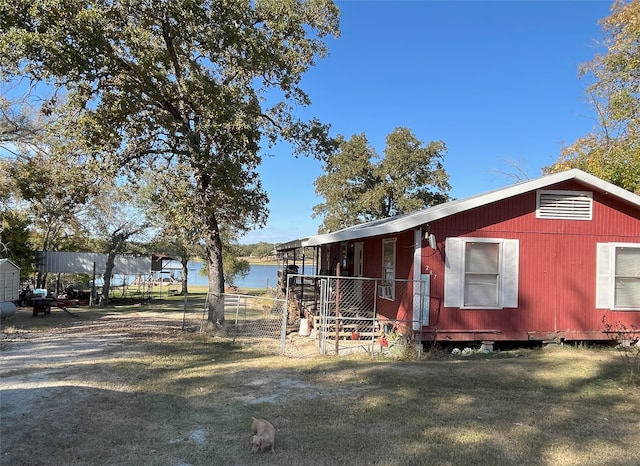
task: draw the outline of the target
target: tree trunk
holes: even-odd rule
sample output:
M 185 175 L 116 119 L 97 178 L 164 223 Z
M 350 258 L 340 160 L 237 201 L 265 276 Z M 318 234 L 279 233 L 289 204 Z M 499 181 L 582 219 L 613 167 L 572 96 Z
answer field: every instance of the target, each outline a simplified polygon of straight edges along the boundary
M 44 261 L 43 256 L 47 251 L 43 249 L 42 253 L 36 251 L 36 273 L 34 287 L 35 289 L 39 288 L 43 288 L 46 280 L 46 273 L 41 272 L 41 265 Z
M 188 290 L 187 281 L 188 283 L 188 258 L 187 256 L 183 254 L 181 258 L 182 272 L 182 295 L 186 297 Z
M 224 328 L 225 323 L 224 308 L 224 279 L 223 268 L 222 245 L 218 223 L 215 215 L 211 214 L 207 220 L 207 230 L 205 240 L 205 249 L 208 267 L 208 291 L 209 293 L 207 301 L 208 313 L 208 324 L 215 325 L 219 328 Z
M 121 229 L 123 228 L 119 228 L 112 233 L 106 262 L 104 275 L 103 277 L 104 281 L 102 294 L 102 298 L 100 304 L 102 306 L 108 306 L 109 302 L 110 281 L 114 267 L 114 264 L 116 256 L 123 248 L 126 240 L 136 232 L 134 231 L 126 232 Z
M 112 274 L 114 266 L 115 258 L 118 251 L 112 250 L 108 253 L 105 267 L 105 271 L 103 276 L 103 280 L 102 297 L 100 303 L 101 306 L 108 306 L 109 304 L 110 281 Z
M 47 278 L 48 274 L 46 272 L 44 273 L 38 271 L 38 273 L 36 281 L 36 288 L 47 288 L 46 285 Z

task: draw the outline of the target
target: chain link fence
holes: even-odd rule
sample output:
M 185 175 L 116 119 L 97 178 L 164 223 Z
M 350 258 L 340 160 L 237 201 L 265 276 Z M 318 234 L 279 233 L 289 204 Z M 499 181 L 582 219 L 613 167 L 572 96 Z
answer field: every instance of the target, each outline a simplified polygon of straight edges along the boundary
M 428 301 L 419 290 L 427 289 L 422 282 L 406 280 L 385 280 L 355 277 L 289 275 L 287 279 L 288 312 L 295 312 L 301 321 L 299 335 L 314 341 L 320 354 L 341 355 L 359 352 L 375 355 L 388 355 L 407 358 L 420 358 L 422 351 L 422 315 L 428 311 L 425 306 Z M 283 352 L 287 351 L 286 344 L 288 340 L 283 338 Z
M 278 341 L 281 337 L 283 330 L 283 316 L 286 316 L 286 301 L 283 294 L 279 296 L 272 292 L 259 296 L 236 293 L 208 293 L 205 298 L 190 296 L 185 300 L 183 329 L 190 331 L 203 331 L 207 325 L 209 304 L 214 300 L 222 299 L 224 303 L 225 314 L 225 327 L 227 335 L 234 338 L 241 337 L 269 338 Z
M 222 299 L 224 303 L 226 332 L 229 337 L 268 340 L 270 345 L 280 343 L 280 352 L 291 357 L 302 357 L 319 355 L 344 355 L 358 353 L 380 356 L 389 356 L 409 359 L 420 358 L 422 354 L 422 315 L 429 312 L 425 305 L 429 301 L 419 290 L 425 289 L 423 282 L 406 280 L 386 280 L 352 277 L 318 276 L 288 274 L 278 286 L 259 296 L 236 293 L 211 293 L 201 297 L 189 297 L 185 302 L 183 329 L 193 331 L 203 331 L 207 324 L 209 303 L 214 300 Z

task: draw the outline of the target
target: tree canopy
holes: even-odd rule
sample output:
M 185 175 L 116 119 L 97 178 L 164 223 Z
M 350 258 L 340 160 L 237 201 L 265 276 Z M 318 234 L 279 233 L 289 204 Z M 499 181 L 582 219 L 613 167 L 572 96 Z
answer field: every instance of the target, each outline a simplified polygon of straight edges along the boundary
M 602 20 L 606 53 L 596 55 L 593 60 L 583 65 L 580 70 L 581 76 L 592 76 L 594 80 L 587 90 L 588 97 L 596 112 L 598 123 L 591 133 L 582 137 L 563 149 L 559 158 L 546 172 L 555 172 L 573 168 L 579 168 L 640 195 L 640 0 L 614 2 L 611 15 Z
M 9 165 L 7 161 L 0 159 L 0 256 L 4 258 L 8 258 L 20 267 L 21 281 L 26 279 L 30 275 L 33 270 L 33 265 L 34 255 L 29 232 L 29 226 L 31 222 L 26 213 L 18 209 L 13 206 L 12 193 L 16 188 L 9 176 Z
M 368 142 L 365 134 L 353 135 L 349 140 L 339 136 L 339 148 L 326 160 L 325 173 L 315 180 L 316 192 L 326 201 L 314 207 L 314 215 L 324 219 L 319 232 L 334 231 L 360 223 L 410 212 L 447 201 L 450 188 L 443 164 L 446 147 L 443 141 L 433 141 L 425 145 L 408 128 L 398 127 L 387 136 L 384 157 L 379 156 Z
M 305 122 L 296 117 L 294 108 L 310 104 L 309 96 L 299 86 L 302 74 L 328 53 L 323 38 L 338 35 L 339 10 L 330 0 L 196 0 L 133 0 L 125 2 L 64 0 L 1 0 L 0 5 L 0 71 L 5 79 L 22 77 L 32 82 L 43 82 L 55 90 L 43 107 L 45 112 L 63 102 L 54 132 L 64 139 L 74 141 L 86 161 L 99 161 L 105 169 L 124 169 L 133 181 L 143 168 L 151 168 L 159 172 L 179 162 L 195 188 L 190 213 L 200 218 L 209 271 L 209 287 L 211 293 L 223 292 L 221 224 L 240 233 L 266 223 L 267 199 L 256 170 L 261 161 L 261 143 L 290 142 L 296 154 L 310 154 L 320 157 L 332 147 L 327 126 L 314 119 Z M 210 300 L 209 322 L 225 323 L 221 299 Z
M 25 102 L 9 103 L 7 99 L 0 99 L 2 114 L 0 121 L 0 147 L 3 153 L 0 159 L 0 178 L 5 178 L 5 182 L 0 180 L 2 196 L 6 198 L 0 211 L 6 219 L 22 219 L 29 228 L 24 228 L 24 232 L 28 233 L 28 249 L 13 242 L 9 251 L 15 254 L 17 249 L 21 249 L 22 263 L 21 269 L 27 274 L 32 270 L 36 251 L 46 250 L 73 249 L 78 242 L 84 240 L 84 226 L 78 217 L 84 206 L 96 192 L 96 174 L 87 166 L 79 163 L 70 155 L 73 150 L 72 144 L 67 144 L 63 152 L 59 151 L 63 141 L 46 130 L 52 122 L 50 118 L 29 110 L 29 106 Z

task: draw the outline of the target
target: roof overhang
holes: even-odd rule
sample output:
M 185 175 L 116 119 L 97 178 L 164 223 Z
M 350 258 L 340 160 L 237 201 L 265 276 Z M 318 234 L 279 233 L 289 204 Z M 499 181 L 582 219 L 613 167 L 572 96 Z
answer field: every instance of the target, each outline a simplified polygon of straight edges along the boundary
M 437 220 L 476 208 L 560 183 L 573 180 L 601 193 L 612 196 L 618 200 L 634 207 L 640 208 L 640 196 L 606 181 L 577 169 L 557 173 L 522 182 L 482 194 L 448 202 L 411 213 L 365 223 L 346 228 L 335 232 L 313 236 L 306 238 L 306 246 L 313 246 L 353 240 L 369 237 L 393 234 L 411 229 L 417 228 Z
M 284 243 L 276 244 L 275 248 L 277 252 L 285 252 L 303 248 L 308 246 L 308 238 L 301 238 Z
M 166 268 L 165 263 L 174 261 L 179 260 L 166 254 L 152 254 L 151 271 L 156 272 L 162 271 Z
M 0 260 L 0 264 L 8 264 L 12 265 L 15 269 L 20 270 L 21 270 L 21 268 L 11 260 L 7 258 L 3 258 L 1 259 Z

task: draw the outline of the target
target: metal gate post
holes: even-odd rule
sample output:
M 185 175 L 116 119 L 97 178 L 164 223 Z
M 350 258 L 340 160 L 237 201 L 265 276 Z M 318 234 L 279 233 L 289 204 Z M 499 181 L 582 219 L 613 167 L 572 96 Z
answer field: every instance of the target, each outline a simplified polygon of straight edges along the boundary
M 289 301 L 290 291 L 289 286 L 290 280 L 287 278 L 285 297 L 284 308 L 282 313 L 281 334 L 281 350 L 282 354 L 285 354 L 286 348 L 286 337 L 289 309 Z M 276 304 L 277 302 L 277 291 L 276 293 Z
M 320 328 L 318 329 L 319 347 L 321 354 L 326 355 L 326 343 L 327 321 L 327 314 L 329 295 L 329 285 L 327 279 L 321 279 L 320 282 L 320 300 L 319 304 L 320 314 Z

